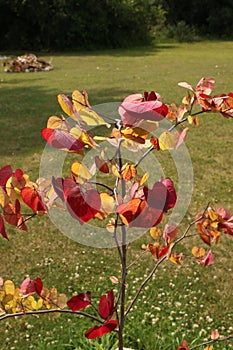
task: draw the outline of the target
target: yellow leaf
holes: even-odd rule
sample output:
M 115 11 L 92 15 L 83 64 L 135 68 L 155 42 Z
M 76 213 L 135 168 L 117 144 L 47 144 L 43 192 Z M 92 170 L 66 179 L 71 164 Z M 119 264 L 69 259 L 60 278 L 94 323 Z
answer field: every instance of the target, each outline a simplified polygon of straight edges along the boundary
M 89 170 L 86 166 L 86 165 L 77 161 L 75 161 L 71 166 L 71 173 L 72 175 L 76 180 L 78 182 L 81 184 L 88 180 L 92 177 L 92 175 Z
M 115 219 L 113 218 L 111 218 L 108 223 L 107 222 L 106 228 L 108 232 L 113 233 L 115 229 Z
M 12 309 L 15 305 L 14 300 L 14 296 L 10 294 L 9 294 L 5 295 L 5 296 L 2 301 L 2 304 L 6 312 L 10 313 L 12 310 Z
M 7 280 L 4 282 L 3 289 L 6 295 L 14 295 L 15 293 L 15 286 L 13 282 L 14 281 L 9 280 Z
M 0 207 L 1 205 L 4 209 L 5 205 L 7 205 L 9 203 L 9 199 L 5 192 L 2 188 L 1 186 L 0 189 Z
M 37 302 L 37 309 L 41 309 L 43 306 L 44 300 L 41 298 L 39 298 Z
M 121 131 L 122 136 L 133 141 L 137 143 L 144 144 L 147 137 L 149 133 L 148 131 L 143 129 L 139 127 L 134 127 L 136 128 L 127 128 Z
M 65 129 L 62 126 L 64 125 L 64 121 L 60 118 L 56 116 L 53 116 L 49 117 L 49 118 L 47 122 L 47 128 L 54 129 L 58 128 Z
M 217 212 L 215 212 L 210 206 L 208 209 L 208 214 L 211 220 L 214 221 L 218 220 L 219 216 Z
M 106 125 L 107 127 L 111 126 L 109 124 L 105 122 L 103 118 L 96 112 L 92 109 L 88 101 L 88 96 L 87 92 L 83 91 L 82 94 L 80 91 L 76 90 L 72 92 L 72 98 L 73 104 L 78 113 L 81 115 L 82 119 L 86 124 L 90 126 L 99 125 Z
M 0 292 L 0 302 L 4 299 L 5 293 L 2 289 Z
M 70 134 L 81 141 L 87 145 L 88 145 L 93 148 L 96 144 L 90 137 L 86 131 L 82 130 L 76 126 L 70 130 Z
M 62 109 L 68 116 L 73 117 L 74 115 L 74 111 L 72 107 L 72 104 L 66 96 L 62 94 L 58 94 L 57 97 L 58 102 L 60 105 Z M 66 103 L 65 100 L 68 102 L 69 101 L 69 103 Z
M 6 184 L 6 188 L 7 194 L 13 201 L 17 199 L 20 199 L 21 197 L 21 190 L 18 188 L 13 186 L 13 177 L 11 177 L 7 180 Z
M 113 212 L 115 205 L 115 199 L 107 193 L 103 192 L 100 194 L 101 202 L 101 207 L 99 212 L 97 213 L 96 213 L 95 217 L 100 219 L 103 220 L 110 214 Z
M 89 126 L 101 125 L 105 125 L 108 127 L 110 127 L 110 125 L 104 121 L 104 120 L 98 113 L 91 109 L 86 108 L 84 109 L 83 109 L 79 112 L 81 116 L 85 123 Z
M 171 132 L 167 131 L 164 131 L 159 137 L 159 145 L 161 150 L 163 150 L 174 149 L 176 145 L 177 141 L 177 136 Z
M 141 186 L 147 181 L 149 177 L 149 173 L 147 172 L 140 178 L 139 185 Z
M 57 301 L 57 305 L 60 309 L 64 309 L 66 307 L 67 301 L 67 296 L 63 293 L 62 293 L 58 295 Z
M 181 265 L 183 259 L 183 255 L 182 253 L 178 254 L 175 253 L 169 257 L 169 260 L 173 263 L 179 265 Z
M 24 298 L 23 305 L 26 311 L 35 310 L 37 310 L 37 302 L 33 296 L 32 295 L 28 296 L 25 300 Z
M 188 95 L 184 96 L 182 100 L 182 103 L 185 105 L 189 105 L 191 98 L 189 92 Z
M 82 133 L 82 129 L 77 126 L 72 128 L 71 128 L 69 133 L 74 137 L 77 139 L 79 139 L 81 137 Z
M 194 122 L 194 117 L 189 115 L 187 118 L 188 119 L 188 123 L 191 124 Z
M 72 101 L 75 107 L 78 112 L 85 107 L 90 107 L 88 100 L 88 95 L 85 91 L 81 92 L 78 90 L 74 90 L 72 94 Z
M 196 246 L 195 245 L 192 249 L 192 253 L 194 256 L 195 257 L 199 259 L 203 258 L 205 255 L 205 249 L 201 247 L 200 248 Z
M 152 227 L 150 230 L 150 234 L 153 239 L 155 240 L 159 238 L 159 236 L 160 238 L 162 234 L 161 230 L 155 227 Z
M 120 178 L 121 178 L 121 175 L 119 171 L 119 167 L 115 164 L 113 164 L 112 167 L 112 172 L 115 177 Z

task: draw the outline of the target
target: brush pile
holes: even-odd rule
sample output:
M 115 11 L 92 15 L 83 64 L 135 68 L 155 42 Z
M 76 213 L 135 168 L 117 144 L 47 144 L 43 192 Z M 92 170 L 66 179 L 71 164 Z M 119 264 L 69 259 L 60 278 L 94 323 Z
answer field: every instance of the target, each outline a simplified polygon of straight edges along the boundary
M 4 70 L 6 72 L 17 72 L 15 73 L 22 72 L 30 72 L 49 71 L 53 69 L 53 68 L 52 64 L 45 61 L 41 59 L 38 59 L 36 55 L 32 54 L 25 54 L 21 56 L 18 56 L 12 60 L 10 61 L 7 60 L 3 62 Z

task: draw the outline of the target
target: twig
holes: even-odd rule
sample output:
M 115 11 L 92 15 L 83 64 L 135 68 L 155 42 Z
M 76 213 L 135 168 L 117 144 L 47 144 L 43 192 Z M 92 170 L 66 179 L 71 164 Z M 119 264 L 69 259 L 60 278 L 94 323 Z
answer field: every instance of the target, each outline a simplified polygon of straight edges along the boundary
M 226 341 L 230 339 L 233 339 L 233 335 L 228 335 L 230 336 L 223 337 L 216 339 L 212 339 L 208 341 L 198 344 L 190 348 L 190 350 L 196 349 L 196 348 L 204 346 L 212 343 Z
M 28 311 L 14 313 L 10 314 L 5 314 L 1 316 L 0 317 L 0 321 L 4 320 L 5 319 L 10 318 L 27 315 L 35 315 L 51 313 L 66 313 L 70 314 L 81 315 L 85 317 L 90 318 L 102 324 L 103 324 L 103 321 L 96 317 L 87 313 L 80 311 L 73 312 L 72 310 L 64 309 L 44 309 L 40 310 Z
M 149 253 L 147 252 L 149 251 L 145 250 L 142 252 L 141 253 L 132 263 L 127 266 L 127 270 L 128 270 L 135 264 L 140 260 L 145 253 Z
M 138 166 L 142 161 L 150 152 L 154 150 L 154 146 L 151 146 L 142 156 L 135 164 L 135 167 L 139 167 Z

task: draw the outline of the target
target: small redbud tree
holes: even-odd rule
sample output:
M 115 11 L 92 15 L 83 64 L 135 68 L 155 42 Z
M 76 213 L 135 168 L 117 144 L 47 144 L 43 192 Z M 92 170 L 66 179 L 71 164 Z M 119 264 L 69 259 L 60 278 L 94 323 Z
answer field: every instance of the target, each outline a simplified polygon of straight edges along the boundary
M 84 316 L 95 321 L 96 325 L 85 332 L 85 337 L 92 339 L 114 331 L 118 339 L 118 350 L 124 349 L 124 326 L 128 315 L 146 286 L 162 263 L 168 260 L 172 263 L 179 265 L 183 263 L 186 257 L 179 249 L 179 243 L 189 237 L 190 228 L 195 227 L 195 236 L 210 249 L 206 251 L 198 242 L 192 249 L 191 254 L 198 264 L 206 266 L 212 264 L 214 257 L 210 246 L 218 243 L 222 234 L 233 236 L 233 218 L 227 209 L 215 208 L 210 202 L 200 211 L 183 232 L 179 232 L 178 224 L 186 208 L 182 207 L 182 215 L 168 220 L 168 213 L 175 211 L 181 196 L 177 191 L 171 177 L 159 177 L 150 170 L 151 155 L 160 152 L 179 152 L 183 155 L 182 147 L 188 130 L 187 125 L 198 126 L 201 114 L 217 113 L 226 118 L 233 118 L 233 93 L 211 97 L 214 86 L 214 80 L 210 78 L 202 78 L 195 88 L 186 83 L 178 83 L 188 91 L 180 106 L 164 104 L 160 95 L 155 91 L 127 96 L 119 106 L 116 120 L 100 115 L 89 105 L 87 92 L 74 91 L 71 99 L 63 94 L 58 94 L 58 101 L 66 117 L 51 116 L 42 132 L 42 136 L 50 147 L 77 155 L 77 159 L 70 165 L 70 175 L 65 177 L 55 171 L 49 178 L 41 177 L 34 183 L 21 169 L 13 170 L 11 166 L 7 165 L 0 169 L 0 205 L 2 209 L 0 216 L 0 232 L 3 238 L 9 239 L 5 227 L 6 222 L 22 230 L 27 230 L 27 221 L 37 215 L 50 215 L 56 225 L 62 212 L 62 220 L 68 228 L 70 220 L 74 223 L 77 231 L 88 225 L 96 230 L 94 246 L 115 247 L 118 253 L 121 276 L 109 276 L 118 289 L 118 293 L 114 293 L 112 289 L 100 296 L 98 307 L 93 304 L 91 291 L 76 294 L 69 299 L 54 288 L 50 290 L 44 286 L 40 278 L 32 279 L 28 276 L 17 289 L 11 280 L 0 280 L 0 319 L 30 314 L 66 312 Z M 155 260 L 153 267 L 136 291 L 132 299 L 127 300 L 127 275 L 129 271 L 146 252 Z M 127 265 L 130 243 L 148 230 L 151 242 L 142 245 L 142 253 L 133 264 Z M 232 336 L 221 338 L 217 332 L 212 332 L 210 341 L 191 347 L 185 339 L 177 349 L 186 350 L 207 345 L 207 349 L 211 349 L 211 342 L 229 340 Z M 25 206 L 33 211 L 25 216 L 20 209 Z M 87 240 L 91 246 L 93 237 Z M 163 229 L 157 228 L 164 222 Z

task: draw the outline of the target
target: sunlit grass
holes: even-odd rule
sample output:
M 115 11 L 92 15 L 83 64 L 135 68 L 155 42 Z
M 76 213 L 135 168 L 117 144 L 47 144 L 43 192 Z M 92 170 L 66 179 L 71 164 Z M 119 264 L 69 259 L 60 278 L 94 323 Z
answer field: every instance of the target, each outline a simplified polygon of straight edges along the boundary
M 108 102 L 120 101 L 130 93 L 155 90 L 160 93 L 165 103 L 180 102 L 185 90 L 177 86 L 178 81 L 186 81 L 195 85 L 201 77 L 214 77 L 216 81 L 216 93 L 228 92 L 233 89 L 233 73 L 232 66 L 233 42 L 205 42 L 192 44 L 174 44 L 136 50 L 117 50 L 89 53 L 38 55 L 48 60 L 52 58 L 55 69 L 48 73 L 12 74 L 0 72 L 0 167 L 9 163 L 15 168 L 20 167 L 35 180 L 38 176 L 41 155 L 45 144 L 40 135 L 40 131 L 46 124 L 47 118 L 51 115 L 60 115 L 61 111 L 56 100 L 56 94 L 61 92 L 70 95 L 74 89 L 87 89 L 92 105 Z M 139 350 L 168 349 L 175 349 L 183 338 L 197 342 L 209 338 L 210 330 L 217 328 L 223 336 L 233 332 L 232 325 L 233 318 L 232 305 L 232 237 L 222 237 L 220 247 L 214 247 L 215 257 L 215 265 L 205 268 L 195 265 L 190 260 L 183 266 L 178 268 L 167 262 L 157 273 L 126 322 L 126 346 Z M 1 239 L 1 262 L 0 274 L 4 279 L 11 278 L 19 285 L 26 274 L 30 274 L 31 278 L 41 277 L 47 287 L 54 287 L 70 296 L 75 292 L 91 290 L 97 303 L 100 294 L 112 287 L 109 276 L 113 275 L 120 276 L 116 250 L 112 249 L 101 250 L 77 244 L 60 233 L 50 222 L 48 218 L 34 218 L 29 224 L 29 232 L 25 233 L 8 226 L 10 242 Z M 190 127 L 186 143 L 190 153 L 194 170 L 194 187 L 192 200 L 185 219 L 181 225 L 181 229 L 210 201 L 217 206 L 224 205 L 229 210 L 232 205 L 232 121 L 216 115 L 202 117 L 199 128 Z M 102 346 L 100 340 L 91 342 L 84 339 L 83 332 L 93 324 L 83 319 L 62 315 L 58 318 L 47 316 L 22 318 L 1 323 L 0 349 L 81 349 L 114 350 L 116 346 L 114 335 L 104 336 Z M 132 298 L 137 286 L 154 262 L 147 254 L 138 267 L 129 271 L 127 297 Z M 177 179 L 176 170 L 170 156 L 157 152 L 155 155 L 164 169 L 165 175 Z M 129 257 L 129 263 L 135 259 L 146 239 L 145 236 L 132 244 L 132 251 Z M 232 344 L 216 344 L 214 349 L 230 349 Z M 191 245 L 185 242 L 181 247 L 188 252 Z M 70 161 L 67 157 L 67 168 Z

